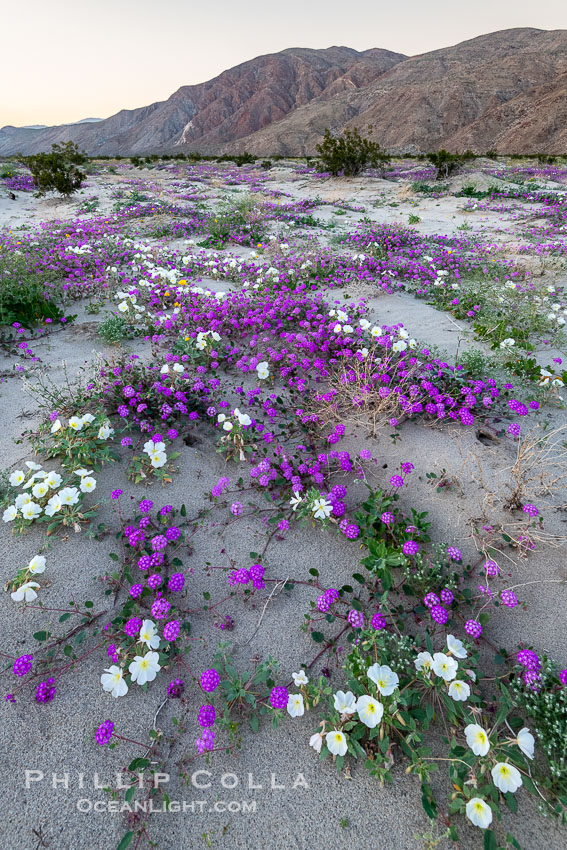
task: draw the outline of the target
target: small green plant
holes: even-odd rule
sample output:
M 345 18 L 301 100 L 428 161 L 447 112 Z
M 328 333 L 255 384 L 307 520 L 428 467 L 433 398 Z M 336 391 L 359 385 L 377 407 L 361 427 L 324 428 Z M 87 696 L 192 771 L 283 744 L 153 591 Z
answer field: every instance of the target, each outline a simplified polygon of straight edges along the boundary
M 19 156 L 18 161 L 27 167 L 31 172 L 38 196 L 42 196 L 50 192 L 55 191 L 67 197 L 74 193 L 81 187 L 86 174 L 77 167 L 83 164 L 88 160 L 86 154 L 82 153 L 74 142 L 70 141 L 62 144 L 53 143 L 51 151 L 28 156 Z
M 104 320 L 99 326 L 97 332 L 100 337 L 106 342 L 112 344 L 118 343 L 129 336 L 128 324 L 123 316 L 113 315 Z
M 421 219 L 418 215 L 411 213 L 413 214 L 409 214 L 408 222 L 411 226 L 412 225 L 420 223 Z
M 369 167 L 378 168 L 383 172 L 390 159 L 388 155 L 381 149 L 379 144 L 361 136 L 357 129 L 346 128 L 342 136 L 333 136 L 328 128 L 324 132 L 323 141 L 316 147 L 319 157 L 322 170 L 327 171 L 336 176 L 341 173 L 345 176 L 356 176 Z
M 445 179 L 461 170 L 466 160 L 470 158 L 468 152 L 464 154 L 454 154 L 442 149 L 436 152 L 428 154 L 428 159 L 436 169 L 436 179 L 439 180 Z

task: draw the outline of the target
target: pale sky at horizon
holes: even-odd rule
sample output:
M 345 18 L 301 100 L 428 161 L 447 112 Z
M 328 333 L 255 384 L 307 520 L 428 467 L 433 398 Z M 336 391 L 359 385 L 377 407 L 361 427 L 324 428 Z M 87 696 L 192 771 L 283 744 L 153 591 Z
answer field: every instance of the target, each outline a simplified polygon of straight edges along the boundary
M 208 4 L 174 0 L 27 0 L 20 6 L 5 7 L 0 17 L 3 35 L 0 53 L 0 125 L 60 124 L 92 117 L 106 118 L 123 108 L 135 108 L 166 99 L 180 86 L 204 82 L 231 67 L 259 55 L 293 47 L 323 48 L 340 44 L 360 50 L 376 47 L 413 55 L 448 46 L 485 33 L 516 27 L 567 29 L 567 13 L 564 0 L 541 0 L 536 6 L 528 0 L 481 0 L 460 9 L 454 0 L 407 0 L 389 5 L 373 0 L 353 0 L 345 6 L 344 0 L 285 0 L 281 3 L 246 0 L 244 7 L 228 0 Z

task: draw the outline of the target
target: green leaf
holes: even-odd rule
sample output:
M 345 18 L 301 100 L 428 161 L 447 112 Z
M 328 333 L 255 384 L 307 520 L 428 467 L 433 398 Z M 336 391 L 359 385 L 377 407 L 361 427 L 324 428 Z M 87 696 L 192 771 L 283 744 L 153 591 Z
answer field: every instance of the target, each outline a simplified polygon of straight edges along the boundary
M 37 640 L 41 642 L 46 641 L 50 635 L 50 633 L 44 630 L 37 632 L 33 634 L 33 637 Z
M 252 714 L 249 719 L 250 725 L 253 732 L 257 733 L 259 729 L 259 719 L 257 715 L 253 714 Z
M 124 835 L 116 849 L 117 850 L 126 850 L 130 845 L 133 839 L 134 835 L 134 831 L 129 831 Z
M 492 830 L 486 830 L 484 834 L 484 850 L 498 850 L 498 846 L 495 834 Z
M 59 622 L 62 623 L 69 619 L 71 615 L 71 613 L 67 612 L 63 614 L 62 614 L 60 618 L 59 617 Z
M 137 786 L 133 785 L 126 791 L 125 796 L 125 801 L 130 803 L 133 798 L 135 793 L 136 787 Z
M 324 634 L 318 631 L 313 631 L 312 633 L 311 631 L 311 636 L 314 641 L 318 643 L 322 643 L 324 640 Z

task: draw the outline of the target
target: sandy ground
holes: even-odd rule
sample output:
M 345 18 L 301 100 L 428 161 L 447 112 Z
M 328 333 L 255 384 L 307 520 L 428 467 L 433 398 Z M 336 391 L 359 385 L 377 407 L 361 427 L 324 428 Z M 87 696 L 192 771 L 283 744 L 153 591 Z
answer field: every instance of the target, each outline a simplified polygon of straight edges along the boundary
M 189 687 L 187 735 L 173 752 L 169 797 L 189 805 L 186 813 L 152 814 L 153 833 L 161 848 L 221 848 L 305 850 L 354 846 L 363 850 L 403 850 L 422 847 L 428 823 L 421 806 L 419 783 L 403 774 L 404 762 L 395 767 L 396 783 L 381 790 L 357 764 L 349 779 L 338 775 L 329 761 L 321 765 L 307 743 L 313 725 L 309 716 L 282 724 L 278 730 L 243 731 L 242 750 L 235 756 L 216 753 L 210 766 L 195 758 L 188 766 L 193 781 L 181 782 L 174 764 L 194 750 L 196 703 Z M 120 754 L 96 747 L 92 734 L 99 723 L 111 716 L 121 734 L 141 741 L 162 702 L 168 677 L 158 678 L 146 696 L 131 691 L 127 699 L 113 701 L 98 684 L 104 659 L 95 654 L 62 686 L 56 700 L 47 707 L 25 700 L 3 706 L 0 739 L 4 824 L 0 846 L 9 850 L 113 850 L 125 831 L 124 820 L 114 813 L 80 812 L 81 805 L 110 799 L 103 790 L 92 788 L 96 773 L 101 785 L 113 783 L 118 765 L 141 753 L 135 745 L 120 744 Z M 395 447 L 385 436 L 367 443 L 389 468 L 406 459 L 417 465 L 407 503 L 431 513 L 433 539 L 448 540 L 472 557 L 468 520 L 478 515 L 490 486 L 498 487 L 498 471 L 513 461 L 514 447 L 511 441 L 484 447 L 473 432 L 408 425 Z M 283 681 L 315 655 L 313 641 L 299 629 L 313 592 L 296 588 L 290 596 L 282 594 L 270 604 L 257 632 L 260 604 L 226 604 L 237 625 L 229 636 L 238 646 L 237 659 L 244 669 L 254 654 L 278 657 Z M 189 513 L 202 507 L 205 494 L 223 473 L 237 479 L 205 439 L 183 452 L 173 483 L 163 490 L 154 484 L 149 491 L 127 483 L 123 466 L 105 468 L 98 477 L 99 521 L 111 524 L 110 493 L 118 485 L 128 498 L 149 495 L 157 505 L 186 503 Z M 105 570 L 114 541 L 111 536 L 95 544 L 82 533 L 54 540 L 48 554 L 50 584 L 41 596 L 50 607 L 65 605 L 71 597 L 92 600 L 97 611 L 106 604 L 101 584 L 92 580 Z M 269 576 L 307 578 L 309 567 L 316 566 L 327 585 L 336 586 L 348 581 L 362 554 L 358 546 L 328 533 L 298 528 L 269 549 Z M 563 584 L 541 584 L 525 588 L 526 610 L 498 618 L 491 635 L 494 642 L 509 646 L 525 639 L 567 663 L 564 617 L 566 596 Z M 382 202 L 400 189 L 382 181 L 311 182 L 279 169 L 269 187 L 301 197 L 316 196 L 366 205 L 367 212 L 342 215 L 340 227 L 347 227 L 366 214 L 377 221 L 406 221 L 414 206 L 388 207 Z M 197 605 L 204 590 L 219 591 L 226 580 L 205 573 L 205 562 L 221 563 L 225 546 L 237 562 L 248 563 L 248 553 L 261 547 L 265 532 L 258 522 L 222 527 L 220 510 L 212 513 L 208 531 L 197 535 L 186 563 L 194 569 L 192 594 Z M 403 321 L 411 334 L 452 354 L 470 344 L 470 331 L 449 317 L 406 295 L 376 296 L 370 302 L 376 323 Z M 72 377 L 96 352 L 111 353 L 92 330 L 95 318 L 79 310 L 78 322 L 35 347 L 53 381 L 62 381 L 64 359 Z M 13 439 L 37 419 L 33 400 L 22 393 L 22 379 L 13 376 L 0 384 L 3 426 L 0 433 L 3 466 L 14 468 L 32 455 Z M 524 793 L 511 827 L 525 850 L 565 848 L 565 831 L 536 815 L 532 800 Z M 14 230 L 35 221 L 75 214 L 76 202 L 56 204 L 21 194 L 16 201 L 0 198 L 0 225 Z M 10 653 L 34 651 L 33 632 L 47 625 L 40 611 L 16 612 L 8 594 L 0 595 L 3 644 Z M 463 199 L 418 201 L 421 233 L 453 233 L 467 215 L 458 210 Z M 37 530 L 15 539 L 3 523 L 0 529 L 0 561 L 3 581 L 37 552 L 42 540 Z M 518 581 L 567 579 L 564 550 L 547 549 L 509 570 Z M 189 660 L 195 673 L 209 666 L 217 634 L 205 614 L 194 616 L 192 634 L 206 642 L 196 641 Z M 111 211 L 114 176 L 90 179 L 85 195 L 98 194 L 102 211 Z M 460 483 L 456 491 L 438 496 L 425 478 L 425 472 L 447 469 Z M 180 714 L 180 701 L 170 701 L 161 711 L 155 725 L 167 733 L 172 717 Z M 474 850 L 483 846 L 480 832 L 463 827 L 460 848 Z M 549 512 L 548 530 L 565 533 L 564 513 Z M 492 229 L 512 227 L 485 217 L 475 227 Z M 25 770 L 42 771 L 43 778 L 25 788 Z M 160 180 L 166 194 L 171 178 L 152 172 L 151 180 Z M 314 212 L 323 222 L 333 213 L 325 208 Z M 360 444 L 353 432 L 340 447 Z M 241 810 L 253 801 L 257 812 Z M 241 811 L 226 811 L 237 802 Z M 551 421 L 561 423 L 561 411 Z M 10 367 L 6 357 L 0 368 Z

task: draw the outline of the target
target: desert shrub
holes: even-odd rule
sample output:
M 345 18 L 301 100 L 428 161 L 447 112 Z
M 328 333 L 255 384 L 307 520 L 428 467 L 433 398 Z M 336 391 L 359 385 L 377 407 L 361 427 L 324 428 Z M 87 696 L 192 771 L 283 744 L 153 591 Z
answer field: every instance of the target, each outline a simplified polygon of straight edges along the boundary
M 421 220 L 419 216 L 413 213 L 409 215 L 408 222 L 411 225 L 419 223 Z
M 255 247 L 263 239 L 265 231 L 265 221 L 260 210 L 256 207 L 252 198 L 247 196 L 236 201 L 232 205 L 227 204 L 223 205 L 208 222 L 208 228 L 209 234 L 200 245 L 207 246 L 221 247 L 229 242 L 247 245 Z
M 130 157 L 130 161 L 133 166 L 135 167 L 139 167 L 142 163 L 142 159 L 138 156 L 134 156 Z
M 51 151 L 28 156 L 19 156 L 17 160 L 31 170 L 34 183 L 38 196 L 44 196 L 47 192 L 56 191 L 65 196 L 69 196 L 80 188 L 86 174 L 77 167 L 87 162 L 87 155 L 79 151 L 75 143 L 70 141 L 62 144 L 53 144 Z
M 381 149 L 379 144 L 361 136 L 357 129 L 346 128 L 342 136 L 333 137 L 328 127 L 325 131 L 323 141 L 316 147 L 321 165 L 322 170 L 329 172 L 335 176 L 341 173 L 346 176 L 354 176 L 360 174 L 366 167 L 374 167 L 382 170 L 390 161 L 389 156 Z
M 106 342 L 111 344 L 120 342 L 128 336 L 128 325 L 126 320 L 121 316 L 116 316 L 112 315 L 101 323 L 97 330 L 98 335 Z
M 437 152 L 430 153 L 427 157 L 436 170 L 436 179 L 439 180 L 446 178 L 458 172 L 463 166 L 465 161 L 470 158 L 470 151 L 463 154 L 454 154 L 450 153 L 443 148 Z
M 29 269 L 24 257 L 4 252 L 0 257 L 0 325 L 10 325 L 16 322 L 27 328 L 45 319 L 55 320 L 62 317 L 63 313 L 49 288 L 54 285 L 56 278 L 55 272 L 50 274 L 44 271 L 40 277 Z
M 272 164 L 271 160 L 262 160 L 260 164 L 263 170 L 268 170 L 272 168 Z

